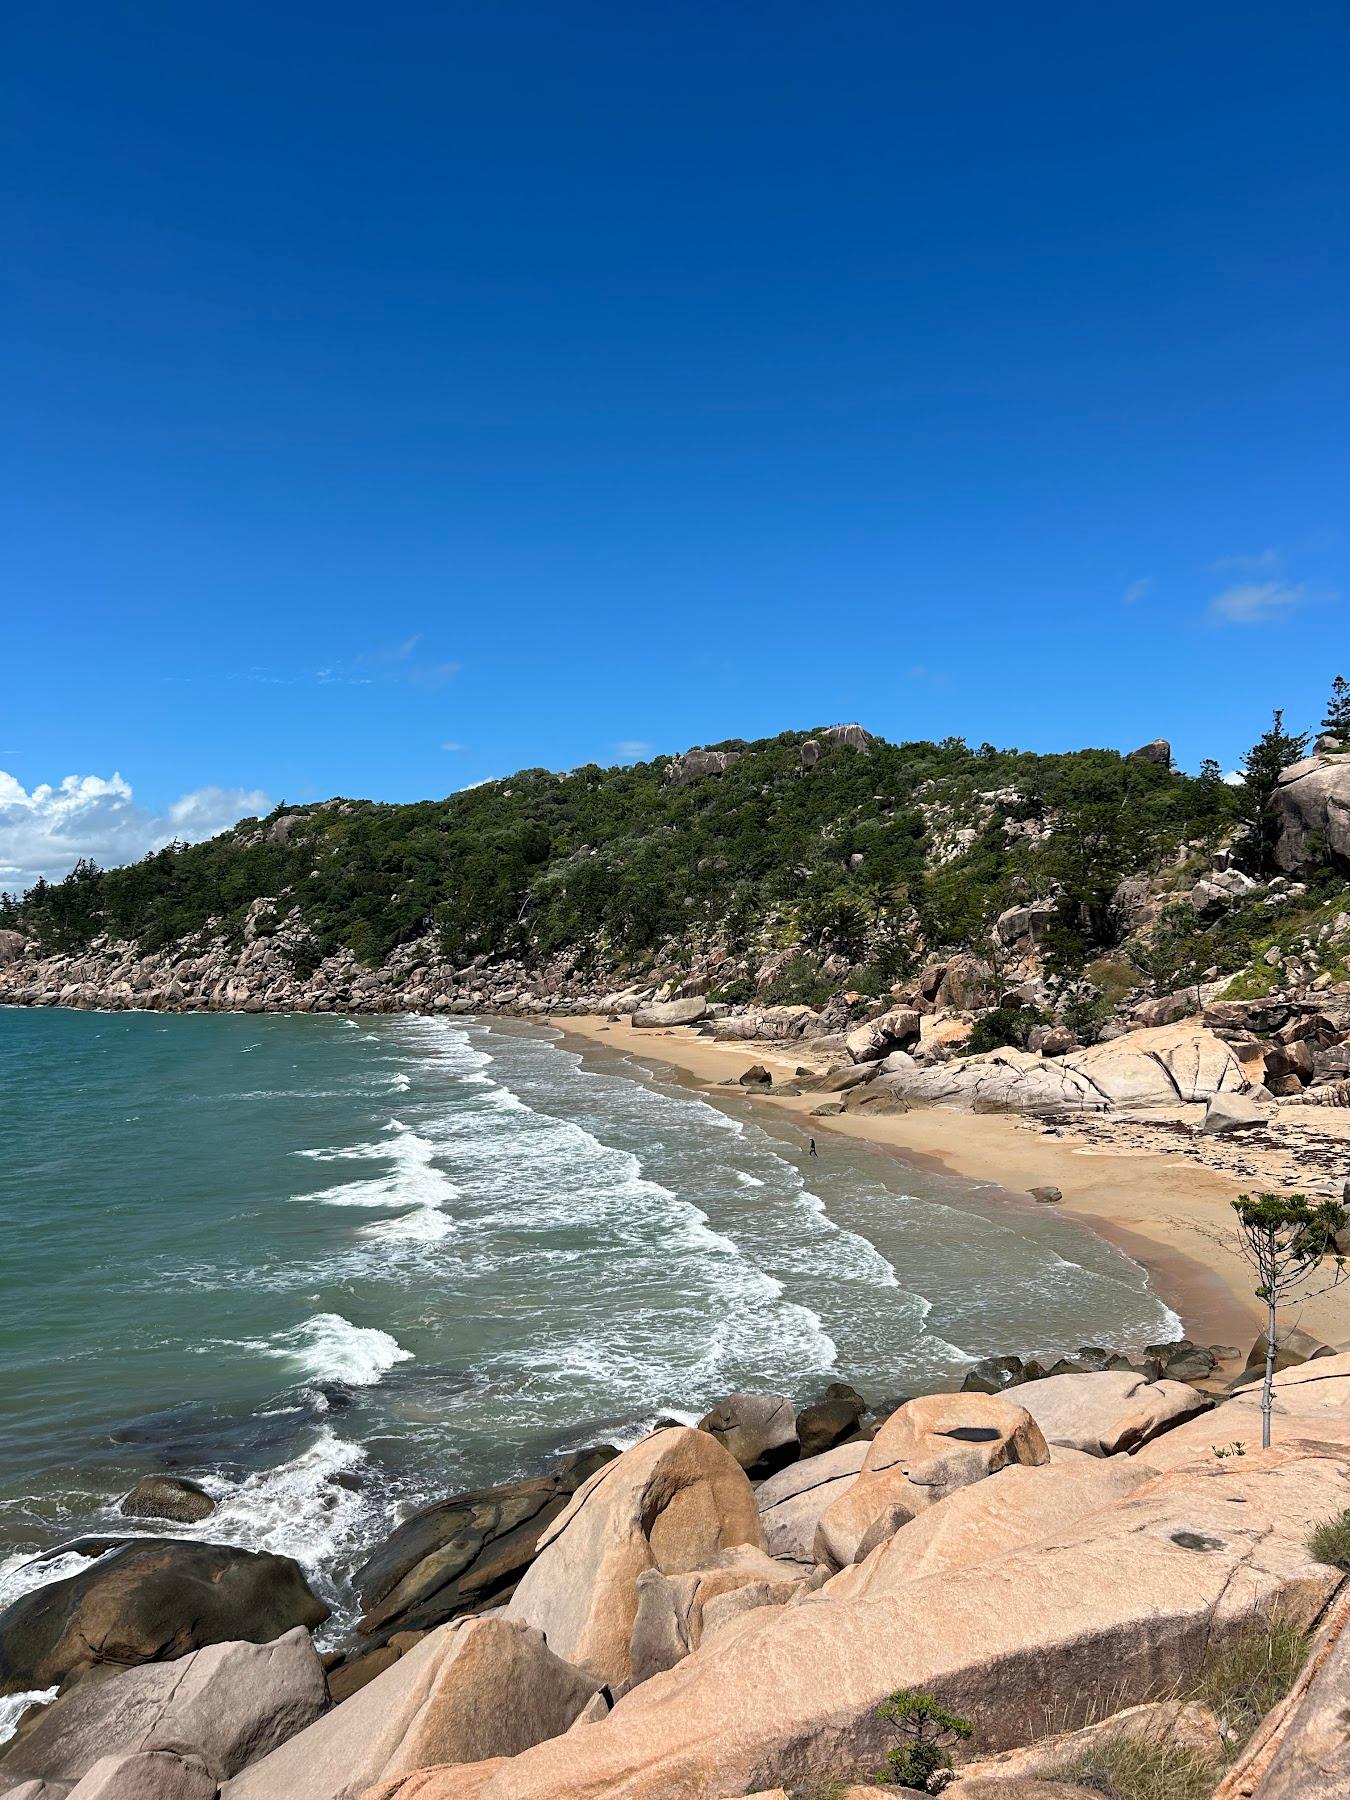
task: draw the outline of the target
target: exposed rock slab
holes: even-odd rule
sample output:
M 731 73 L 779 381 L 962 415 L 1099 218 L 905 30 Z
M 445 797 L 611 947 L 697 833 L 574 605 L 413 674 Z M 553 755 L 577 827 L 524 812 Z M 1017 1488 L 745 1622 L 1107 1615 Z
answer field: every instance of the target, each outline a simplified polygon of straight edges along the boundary
M 80 1781 L 102 1757 L 156 1751 L 192 1751 L 216 1781 L 225 1780 L 306 1728 L 328 1709 L 329 1695 L 323 1667 L 306 1631 L 298 1628 L 265 1645 L 237 1642 L 211 1645 L 169 1664 L 147 1664 L 106 1679 L 77 1682 L 56 1698 L 0 1756 L 0 1786 L 20 1777 L 66 1782 Z
M 989 1754 L 1032 1741 L 1041 1730 L 1047 1686 L 1069 1703 L 1068 1729 L 1090 1721 L 1108 1699 L 1115 1708 L 1141 1703 L 1193 1681 L 1206 1653 L 1278 1605 L 1305 1622 L 1319 1614 L 1340 1576 L 1310 1561 L 1304 1541 L 1312 1524 L 1341 1506 L 1350 1463 L 1325 1455 L 1276 1450 L 1236 1461 L 1163 1474 L 1051 1540 L 965 1570 L 921 1578 L 878 1596 L 836 1600 L 825 1590 L 792 1606 L 757 1610 L 621 1700 L 606 1720 L 508 1761 L 425 1772 L 375 1789 L 369 1800 L 645 1800 L 732 1795 L 879 1768 L 891 1738 L 875 1708 L 896 1687 L 935 1693 L 952 1709 L 974 1719 Z
M 1083 1451 L 1093 1456 L 1108 1457 L 1133 1450 L 1185 1420 L 1211 1409 L 1212 1401 L 1184 1382 L 1168 1380 L 1153 1381 L 1129 1371 L 1054 1375 L 1018 1386 L 1017 1398 L 1037 1422 L 1047 1442 Z
M 100 1759 L 70 1792 L 70 1800 L 215 1800 L 218 1784 L 198 1758 L 169 1751 L 153 1751 L 110 1755 Z
M 757 1487 L 756 1494 L 766 1548 L 771 1556 L 795 1562 L 807 1569 L 815 1566 L 814 1547 L 816 1529 L 822 1512 L 850 1487 L 861 1469 L 870 1446 L 869 1441 L 860 1440 L 842 1445 L 785 1468 Z
M 370 1785 L 426 1766 L 513 1755 L 566 1731 L 600 1684 L 552 1654 L 539 1631 L 498 1618 L 472 1618 L 439 1628 L 349 1700 L 225 1786 L 224 1800 L 354 1800 Z
M 1350 1794 L 1350 1709 L 1346 1708 L 1350 1685 L 1350 1594 L 1338 1601 L 1317 1637 L 1304 1668 L 1288 1694 L 1267 1715 L 1218 1789 L 1214 1800 L 1306 1800 Z
M 953 1493 L 913 1519 L 861 1561 L 834 1576 L 822 1591 L 833 1598 L 846 1599 L 879 1595 L 920 1579 L 957 1573 L 1054 1538 L 1134 1492 L 1154 1473 L 1131 1458 L 1103 1459 L 1056 1447 L 1047 1465 L 1012 1464 L 982 1480 Z

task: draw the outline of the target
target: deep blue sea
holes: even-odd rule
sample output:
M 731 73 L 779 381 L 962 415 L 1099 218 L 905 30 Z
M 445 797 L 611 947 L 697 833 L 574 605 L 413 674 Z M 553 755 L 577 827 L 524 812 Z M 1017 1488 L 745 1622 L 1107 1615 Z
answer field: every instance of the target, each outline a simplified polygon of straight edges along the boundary
M 663 1413 L 694 1418 L 728 1390 L 763 1387 L 804 1399 L 845 1378 L 875 1401 L 958 1379 L 968 1361 L 992 1352 L 1154 1341 L 1177 1326 L 1136 1265 L 1069 1219 L 903 1165 L 880 1151 L 822 1134 L 816 1161 L 797 1127 L 732 1094 L 715 1104 L 607 1049 L 578 1053 L 548 1027 L 432 1018 L 117 1014 L 0 1009 L 0 1605 L 66 1565 L 27 1566 L 30 1555 L 83 1531 L 167 1529 L 121 1520 L 115 1502 L 142 1473 L 167 1468 L 200 1478 L 221 1503 L 197 1534 L 295 1555 L 336 1608 L 334 1633 L 350 1618 L 347 1572 L 409 1508 L 448 1492 L 537 1470 L 558 1450 L 600 1440 L 630 1442 Z

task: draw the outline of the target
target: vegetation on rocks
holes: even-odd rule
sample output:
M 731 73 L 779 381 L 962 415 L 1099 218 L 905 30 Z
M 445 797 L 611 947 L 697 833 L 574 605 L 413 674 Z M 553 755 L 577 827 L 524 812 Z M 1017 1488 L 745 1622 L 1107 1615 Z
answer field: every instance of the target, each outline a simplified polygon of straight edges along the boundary
M 1324 755 L 1281 815 L 1284 763 L 1307 744 L 1279 715 L 1243 760 L 1243 781 L 1207 760 L 1194 778 L 1175 769 L 1162 739 L 1128 756 L 1101 748 L 1048 756 L 949 739 L 893 745 L 853 725 L 723 745 L 615 769 L 531 770 L 441 799 L 394 806 L 344 798 L 272 811 L 200 845 L 171 845 L 128 867 L 102 871 L 83 861 L 64 879 L 0 901 L 0 961 L 27 960 L 38 988 L 9 976 L 6 998 L 96 1005 L 109 982 L 162 989 L 158 968 L 136 975 L 127 956 L 196 963 L 151 1004 L 291 1006 L 301 993 L 347 1005 L 365 973 L 393 973 L 390 990 L 432 987 L 417 1004 L 432 1003 L 448 970 L 510 970 L 501 990 L 559 997 L 640 987 L 704 995 L 712 1005 L 833 1009 L 828 1030 L 884 1007 L 935 964 L 956 965 L 935 1005 L 982 1014 L 966 1054 L 1006 1045 L 1039 1049 L 1038 1030 L 1055 1027 L 1087 1045 L 1148 999 L 1189 996 L 1191 1012 L 1223 993 L 1246 1001 L 1350 979 L 1350 853 L 1338 834 L 1349 771 Z M 45 992 L 37 962 L 93 960 Z
M 1319 1523 L 1310 1535 L 1308 1549 L 1314 1559 L 1350 1574 L 1350 1508 L 1335 1517 Z
M 1237 1217 L 1241 1252 L 1259 1277 L 1255 1293 L 1267 1308 L 1266 1351 L 1262 1396 L 1263 1449 L 1270 1446 L 1272 1402 L 1278 1338 L 1277 1313 L 1282 1303 L 1294 1297 L 1311 1298 L 1309 1285 L 1330 1265 L 1330 1272 L 1318 1293 L 1339 1284 L 1347 1271 L 1338 1243 L 1350 1223 L 1346 1208 L 1330 1201 L 1313 1206 L 1303 1195 L 1245 1194 L 1232 1203 Z
M 972 1737 L 974 1728 L 970 1721 L 950 1712 L 927 1694 L 901 1690 L 891 1695 L 878 1709 L 878 1717 L 896 1727 L 904 1740 L 888 1753 L 886 1767 L 879 1779 L 883 1785 L 904 1786 L 927 1792 L 932 1775 L 951 1766 L 948 1747 Z
M 1289 1692 L 1303 1667 L 1309 1648 L 1309 1635 L 1296 1620 L 1278 1614 L 1270 1621 L 1254 1617 L 1248 1629 L 1235 1635 L 1209 1657 L 1193 1697 L 1209 1706 L 1220 1722 L 1230 1753 L 1236 1754 L 1271 1708 Z

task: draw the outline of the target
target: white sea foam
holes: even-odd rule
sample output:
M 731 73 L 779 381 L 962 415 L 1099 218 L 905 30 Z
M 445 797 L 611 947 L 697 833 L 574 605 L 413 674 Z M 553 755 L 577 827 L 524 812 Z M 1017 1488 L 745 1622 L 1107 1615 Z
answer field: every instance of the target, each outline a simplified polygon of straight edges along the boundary
M 412 1353 L 402 1348 L 391 1334 L 374 1327 L 359 1327 L 337 1313 L 321 1312 L 292 1330 L 279 1333 L 268 1342 L 269 1353 L 295 1360 L 299 1371 L 314 1380 L 340 1382 L 348 1386 L 374 1386 L 394 1364 L 412 1359 Z
M 312 1443 L 293 1459 L 234 1484 L 208 1475 L 200 1478 L 218 1503 L 210 1523 L 211 1539 L 295 1558 L 311 1574 L 330 1575 L 335 1559 L 359 1542 L 359 1527 L 369 1511 L 370 1500 L 359 1485 L 345 1486 L 337 1478 L 359 1472 L 367 1460 L 364 1447 L 338 1435 L 330 1426 L 322 1425 Z
M 330 1205 L 370 1207 L 419 1205 L 437 1207 L 457 1198 L 459 1191 L 435 1165 L 437 1146 L 397 1118 L 392 1118 L 378 1140 L 351 1145 L 303 1150 L 295 1154 L 320 1162 L 377 1162 L 387 1165 L 377 1175 L 338 1184 L 292 1198 Z
M 6 1742 L 14 1735 L 22 1715 L 30 1705 L 44 1704 L 56 1698 L 59 1688 L 54 1686 L 44 1690 L 31 1690 L 0 1697 L 0 1745 Z
M 0 1561 L 0 1613 L 25 1593 L 91 1567 L 90 1557 L 69 1553 L 37 1560 L 31 1552 L 19 1552 Z
M 360 1229 L 359 1235 L 364 1238 L 422 1243 L 426 1244 L 441 1241 L 454 1234 L 455 1223 L 442 1211 L 435 1207 L 421 1206 L 401 1215 L 377 1221 Z
M 39 1559 L 26 1550 L 0 1560 L 0 1613 L 25 1594 L 90 1568 L 94 1559 L 71 1553 Z M 57 1687 L 44 1690 L 32 1690 L 0 1697 L 0 1745 L 12 1737 L 23 1714 L 30 1705 L 46 1702 L 56 1697 Z
M 766 1185 L 764 1181 L 747 1171 L 737 1169 L 734 1173 L 736 1181 L 741 1185 L 748 1188 L 762 1188 Z

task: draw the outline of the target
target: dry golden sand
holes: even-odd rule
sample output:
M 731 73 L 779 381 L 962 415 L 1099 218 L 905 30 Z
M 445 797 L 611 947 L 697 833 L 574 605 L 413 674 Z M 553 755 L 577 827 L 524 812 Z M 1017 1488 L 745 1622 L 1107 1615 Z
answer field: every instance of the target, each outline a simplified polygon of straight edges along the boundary
M 1283 1108 L 1275 1142 L 1256 1147 L 1233 1140 L 1195 1143 L 1189 1131 L 1201 1108 L 1048 1129 L 1040 1120 L 927 1107 L 901 1114 L 806 1117 L 828 1095 L 750 1095 L 755 1104 L 791 1113 L 818 1138 L 835 1132 L 865 1140 L 916 1166 L 932 1166 L 1007 1190 L 1011 1210 L 1036 1186 L 1059 1187 L 1064 1211 L 1082 1219 L 1148 1270 L 1155 1290 L 1180 1316 L 1187 1334 L 1201 1342 L 1249 1346 L 1264 1320 L 1251 1273 L 1235 1247 L 1231 1202 L 1239 1193 L 1260 1188 L 1293 1189 L 1313 1173 L 1320 1184 L 1338 1167 L 1350 1175 L 1350 1116 L 1323 1109 L 1301 1109 L 1291 1125 Z M 570 1037 L 612 1048 L 678 1072 L 714 1097 L 719 1086 L 760 1062 L 782 1083 L 809 1060 L 809 1046 L 714 1042 L 687 1029 L 635 1030 L 628 1019 L 570 1017 L 557 1023 Z M 1336 1346 L 1350 1345 L 1349 1283 L 1284 1318 Z

